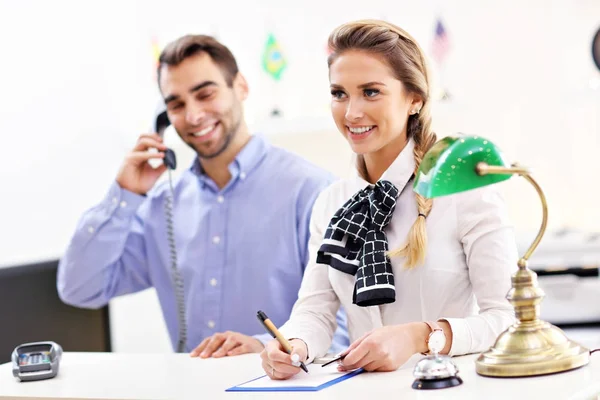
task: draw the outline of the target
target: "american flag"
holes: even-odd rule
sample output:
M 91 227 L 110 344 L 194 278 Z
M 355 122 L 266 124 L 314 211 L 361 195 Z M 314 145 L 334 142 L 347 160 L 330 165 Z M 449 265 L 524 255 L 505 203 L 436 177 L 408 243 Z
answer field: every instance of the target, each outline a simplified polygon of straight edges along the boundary
M 445 59 L 450 47 L 449 39 L 441 20 L 438 20 L 436 24 L 435 35 L 433 41 L 432 47 L 432 51 L 433 57 L 437 64 L 441 65 Z

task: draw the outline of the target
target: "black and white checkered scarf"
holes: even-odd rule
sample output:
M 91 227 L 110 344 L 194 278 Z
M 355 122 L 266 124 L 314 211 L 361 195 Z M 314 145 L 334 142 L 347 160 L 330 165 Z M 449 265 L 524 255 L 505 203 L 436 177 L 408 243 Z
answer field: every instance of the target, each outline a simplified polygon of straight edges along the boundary
M 391 220 L 399 192 L 397 188 L 389 181 L 379 181 L 374 185 L 361 190 L 349 199 L 335 214 L 331 220 L 325 234 L 324 240 L 317 254 L 317 263 L 326 264 L 338 270 L 356 276 L 353 298 L 353 303 L 359 306 L 369 306 L 390 303 L 395 301 L 395 291 L 394 278 L 391 263 L 387 255 L 388 247 L 387 239 L 384 229 Z

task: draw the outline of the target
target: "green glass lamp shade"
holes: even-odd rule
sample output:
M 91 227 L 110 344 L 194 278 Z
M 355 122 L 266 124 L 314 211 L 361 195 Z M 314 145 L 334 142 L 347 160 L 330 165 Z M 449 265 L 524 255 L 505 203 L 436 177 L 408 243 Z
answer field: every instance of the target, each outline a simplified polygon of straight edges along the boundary
M 478 163 L 483 162 L 491 166 L 510 167 L 499 149 L 489 140 L 476 136 L 464 136 L 462 137 L 447 137 L 437 142 L 425 155 L 419 167 L 414 184 L 414 191 L 426 198 L 433 198 L 457 193 L 489 185 L 509 179 L 513 173 L 500 174 L 498 173 L 482 175 L 478 174 L 476 168 Z

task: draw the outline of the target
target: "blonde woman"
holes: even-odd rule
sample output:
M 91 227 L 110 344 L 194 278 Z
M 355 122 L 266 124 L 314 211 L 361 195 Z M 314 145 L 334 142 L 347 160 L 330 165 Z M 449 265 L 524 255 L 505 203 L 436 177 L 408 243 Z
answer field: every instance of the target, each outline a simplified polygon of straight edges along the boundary
M 339 370 L 362 368 L 368 371 L 391 371 L 397 369 L 416 353 L 424 353 L 439 345 L 442 354 L 458 355 L 483 351 L 492 345 L 496 337 L 513 322 L 513 311 L 505 297 L 510 287 L 510 277 L 517 260 L 515 238 L 507 217 L 504 202 L 493 186 L 437 199 L 433 202 L 418 195 L 412 190 L 413 176 L 423 156 L 437 139 L 431 128 L 429 82 L 424 56 L 416 41 L 405 31 L 389 23 L 368 20 L 345 24 L 334 30 L 328 41 L 333 54 L 328 59 L 331 91 L 331 111 L 337 127 L 357 155 L 356 176 L 352 179 L 337 182 L 322 193 L 315 203 L 311 222 L 310 259 L 293 312 L 280 331 L 292 341 L 293 355 L 283 352 L 277 341 L 270 341 L 261 355 L 263 369 L 273 379 L 287 379 L 300 371 L 297 360 L 309 362 L 327 352 L 336 326 L 336 313 L 341 304 L 347 312 L 350 344 Z M 435 330 L 435 345 L 429 340 Z

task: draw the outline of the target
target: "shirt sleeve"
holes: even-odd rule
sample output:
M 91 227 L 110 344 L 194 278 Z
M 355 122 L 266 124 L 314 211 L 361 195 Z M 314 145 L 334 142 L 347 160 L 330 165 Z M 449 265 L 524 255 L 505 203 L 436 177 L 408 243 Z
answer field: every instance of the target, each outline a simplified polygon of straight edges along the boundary
M 509 221 L 504 199 L 496 187 L 490 186 L 460 194 L 456 197 L 457 231 L 464 250 L 471 283 L 479 308 L 479 314 L 463 318 L 441 318 L 451 325 L 453 339 L 449 355 L 460 355 L 485 351 L 493 345 L 497 337 L 514 322 L 514 310 L 506 298 L 511 286 L 511 275 L 517 268 L 518 255 L 514 231 Z
M 320 194 L 336 179 L 331 175 L 320 172 L 306 179 L 298 192 L 296 206 L 298 245 L 299 257 L 302 266 L 306 266 L 311 258 L 310 249 L 308 245 L 310 238 L 310 225 L 315 203 Z
M 310 261 L 316 259 L 316 252 L 312 255 L 310 246 L 311 236 L 310 226 L 315 202 L 318 197 L 335 179 L 333 175 L 326 174 L 322 177 L 317 175 L 304 185 L 299 197 L 298 210 L 299 215 L 298 222 L 298 227 L 300 258 L 303 266 L 308 265 Z M 349 337 L 347 327 L 347 315 L 341 307 L 336 314 L 337 327 L 334 333 L 332 342 L 328 352 L 333 354 L 337 354 L 349 346 Z M 330 223 L 327 219 L 326 224 Z
M 263 345 L 264 347 L 270 341 L 274 339 L 269 333 L 263 333 L 265 334 L 261 334 L 253 335 L 252 337 L 260 341 Z
M 337 327 L 337 313 L 340 306 L 340 302 L 330 283 L 328 275 L 328 267 L 316 263 L 317 252 L 321 245 L 326 227 L 329 222 L 325 214 L 325 209 L 327 198 L 327 190 L 319 195 L 314 205 L 310 222 L 310 237 L 308 247 L 310 256 L 298 295 L 298 299 L 293 308 L 290 318 L 280 329 L 281 333 L 289 339 L 296 338 L 303 340 L 307 344 L 309 357 L 307 362 L 311 362 L 314 358 L 325 355 L 332 342 L 333 337 Z
M 121 188 L 115 181 L 111 186 L 105 199 L 82 216 L 64 255 L 59 262 L 57 278 L 57 288 L 60 297 L 65 303 L 80 307 L 97 308 L 105 305 L 112 297 L 145 289 L 151 285 L 147 267 L 145 246 L 143 232 L 143 223 L 137 212 L 147 198 Z

